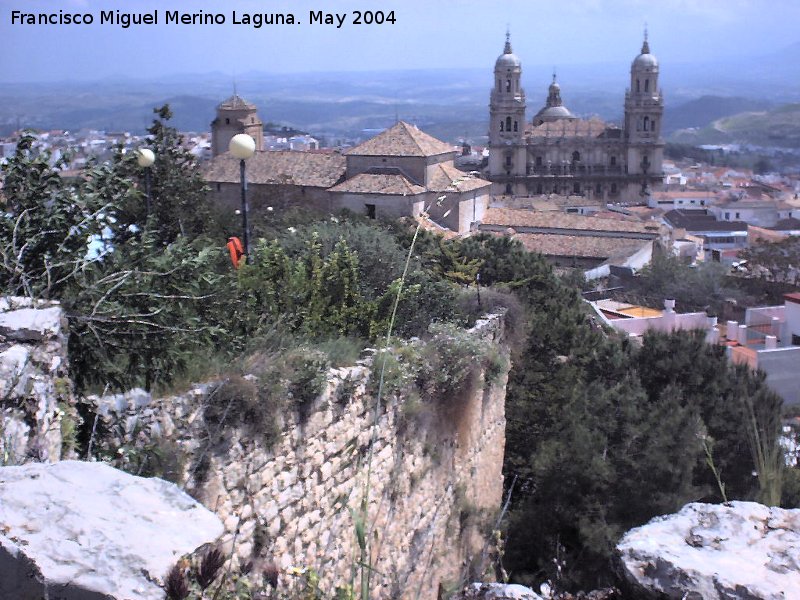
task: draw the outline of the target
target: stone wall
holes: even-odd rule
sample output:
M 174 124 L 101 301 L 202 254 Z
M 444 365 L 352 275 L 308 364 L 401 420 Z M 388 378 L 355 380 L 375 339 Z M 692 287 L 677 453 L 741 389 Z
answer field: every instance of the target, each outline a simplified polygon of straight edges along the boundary
M 325 389 L 302 421 L 297 414 L 282 414 L 280 435 L 272 446 L 246 428 L 226 429 L 222 435 L 203 419 L 204 406 L 215 386 L 199 387 L 181 396 L 156 400 L 141 391 L 94 399 L 104 430 L 126 432 L 117 442 L 123 452 L 160 435 L 178 445 L 188 457 L 184 475 L 186 488 L 225 522 L 224 541 L 243 564 L 263 565 L 273 563 L 281 569 L 283 586 L 292 567 L 315 570 L 326 593 L 349 583 L 358 549 L 353 513 L 359 509 L 369 479 L 369 508 L 365 534 L 371 550 L 373 598 L 436 598 L 439 587 L 482 576 L 490 553 L 486 542 L 501 505 L 505 421 L 504 406 L 507 369 L 487 384 L 481 371 L 461 393 L 422 402 L 418 398 L 389 395 L 375 422 L 375 401 L 370 391 L 371 358 L 352 367 L 329 370 Z M 471 332 L 502 347 L 502 319 L 495 317 L 479 322 Z
M 0 465 L 19 464 L 30 461 L 55 461 L 62 458 L 62 447 L 70 441 L 62 436 L 62 426 L 69 439 L 74 430 L 75 418 L 75 404 L 68 372 L 64 315 L 58 303 L 37 301 L 16 297 L 0 297 Z

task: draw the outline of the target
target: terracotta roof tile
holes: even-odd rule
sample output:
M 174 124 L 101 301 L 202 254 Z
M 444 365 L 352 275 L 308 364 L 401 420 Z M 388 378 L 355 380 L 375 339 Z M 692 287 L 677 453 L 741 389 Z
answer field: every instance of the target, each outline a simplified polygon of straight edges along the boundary
M 383 173 L 377 174 L 361 173 L 331 188 L 330 192 L 375 194 L 398 195 L 416 195 L 425 193 L 426 189 L 411 182 L 404 176 L 400 174 Z
M 440 163 L 430 168 L 428 172 L 428 179 L 426 187 L 431 191 L 440 192 L 450 191 L 454 190 L 460 192 L 470 191 L 491 185 L 490 182 L 470 175 L 448 163 Z
M 500 226 L 513 228 L 518 227 L 529 227 L 533 228 L 615 232 L 626 232 L 646 234 L 650 237 L 661 233 L 662 227 L 654 222 L 626 221 L 558 212 L 542 212 L 520 209 L 489 208 L 485 213 L 482 224 Z
M 368 156 L 410 156 L 425 157 L 438 155 L 455 151 L 451 146 L 423 132 L 413 125 L 401 121 L 378 135 L 347 151 L 346 154 Z
M 291 151 L 268 151 L 257 153 L 246 161 L 248 182 L 254 184 L 287 184 L 327 188 L 337 183 L 344 176 L 346 168 L 346 158 L 340 154 L 322 154 Z M 239 161 L 227 152 L 214 158 L 204 170 L 205 179 L 210 182 L 235 183 L 240 182 Z
M 623 239 L 610 237 L 578 236 L 551 234 L 515 234 L 513 238 L 520 241 L 528 251 L 537 252 L 546 256 L 552 256 L 606 259 L 631 255 L 650 241 L 631 239 Z

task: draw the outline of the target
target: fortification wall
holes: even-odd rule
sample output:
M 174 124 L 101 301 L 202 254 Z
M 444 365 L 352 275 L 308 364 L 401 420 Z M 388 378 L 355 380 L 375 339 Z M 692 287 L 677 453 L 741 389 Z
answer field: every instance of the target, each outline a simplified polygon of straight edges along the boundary
M 439 587 L 482 576 L 490 554 L 488 541 L 501 504 L 505 421 L 504 405 L 507 368 L 487 383 L 483 372 L 476 372 L 468 385 L 454 396 L 422 401 L 412 395 L 389 395 L 377 414 L 370 378 L 372 358 L 351 367 L 329 370 L 323 394 L 310 406 L 303 420 L 296 414 L 282 414 L 279 437 L 271 445 L 245 427 L 219 431 L 202 417 L 213 386 L 198 387 L 181 396 L 154 400 L 140 390 L 114 397 L 95 398 L 102 430 L 117 433 L 110 438 L 124 454 L 162 437 L 177 445 L 189 459 L 183 469 L 184 484 L 201 502 L 222 517 L 225 527 L 224 543 L 253 574 L 272 562 L 280 569 L 283 587 L 293 569 L 313 569 L 320 577 L 320 588 L 332 596 L 335 587 L 350 584 L 359 549 L 354 520 L 365 494 L 369 497 L 365 536 L 369 541 L 372 597 L 436 599 Z M 479 322 L 471 333 L 502 346 L 502 319 L 495 317 Z

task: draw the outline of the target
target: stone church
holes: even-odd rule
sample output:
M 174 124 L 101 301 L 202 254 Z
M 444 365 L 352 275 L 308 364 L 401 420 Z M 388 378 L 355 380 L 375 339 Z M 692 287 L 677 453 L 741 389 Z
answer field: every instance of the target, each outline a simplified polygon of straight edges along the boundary
M 456 152 L 452 146 L 425 133 L 412 124 L 401 121 L 372 138 L 343 152 L 263 151 L 263 127 L 256 106 L 235 95 L 218 105 L 215 120 L 211 123 L 213 158 L 204 168 L 204 176 L 216 201 L 234 211 L 240 204 L 240 180 L 239 161 L 228 152 L 229 141 L 237 133 L 249 133 L 256 141 L 256 152 L 247 162 L 248 198 L 253 211 L 297 207 L 332 213 L 345 209 L 374 218 L 418 217 L 425 214 L 434 224 L 458 233 L 466 233 L 482 218 L 489 203 L 490 182 L 459 170 L 454 164 Z
M 522 68 L 520 59 L 513 53 L 508 33 L 503 54 L 496 60 L 490 102 L 489 158 L 486 174 L 492 184 L 492 194 L 498 196 L 577 195 L 604 202 L 643 203 L 645 194 L 662 182 L 663 141 L 660 135 L 663 111 L 663 98 L 658 83 L 659 67 L 656 57 L 651 54 L 646 32 L 641 52 L 633 61 L 630 72 L 630 86 L 625 95 L 623 127 L 619 127 L 596 118 L 582 119 L 572 114 L 562 102 L 560 87 L 554 75 L 545 104 L 529 122 L 526 116 L 526 97 L 521 85 Z

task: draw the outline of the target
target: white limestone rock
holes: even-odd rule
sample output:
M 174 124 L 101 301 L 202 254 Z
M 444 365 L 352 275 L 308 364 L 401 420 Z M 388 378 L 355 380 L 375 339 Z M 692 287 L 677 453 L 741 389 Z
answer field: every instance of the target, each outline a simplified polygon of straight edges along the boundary
M 542 597 L 529 588 L 518 584 L 486 583 L 472 583 L 462 592 L 461 599 L 466 600 L 542 600 Z
M 0 599 L 35 600 L 48 597 L 69 600 L 162 600 L 165 596 L 160 584 L 178 558 L 219 537 L 223 530 L 220 519 L 170 483 L 156 478 L 147 479 L 127 474 L 102 463 L 64 461 L 52 464 L 33 464 L 0 468 Z
M 35 342 L 57 336 L 61 333 L 61 321 L 63 313 L 60 307 L 55 306 L 47 308 L 26 308 L 0 313 L 0 334 L 9 339 L 30 342 Z
M 623 575 L 641 598 L 670 598 L 692 600 L 738 599 L 787 600 L 800 598 L 800 509 L 789 510 L 769 507 L 753 502 L 732 502 L 722 505 L 695 503 L 686 505 L 679 513 L 655 518 L 645 525 L 628 532 L 617 545 L 617 553 Z

